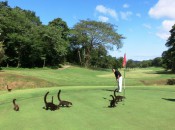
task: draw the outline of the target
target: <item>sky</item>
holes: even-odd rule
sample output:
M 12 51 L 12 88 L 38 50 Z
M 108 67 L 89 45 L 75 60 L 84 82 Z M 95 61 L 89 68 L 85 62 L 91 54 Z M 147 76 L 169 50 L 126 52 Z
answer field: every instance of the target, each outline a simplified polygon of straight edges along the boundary
M 17 6 L 23 9 L 32 11 L 36 13 L 36 16 L 38 16 L 43 24 L 46 25 L 51 21 L 56 18 L 60 18 L 67 23 L 68 27 L 71 28 L 81 20 L 87 20 L 87 19 L 105 22 L 110 23 L 117 26 L 117 33 L 121 34 L 126 38 L 122 40 L 123 47 L 118 50 L 114 48 L 114 50 L 109 52 L 109 54 L 116 58 L 123 57 L 126 52 L 126 58 L 139 61 L 153 59 L 157 57 L 161 57 L 163 51 L 165 51 L 168 49 L 165 45 L 167 40 L 170 35 L 169 31 L 175 23 L 175 0 L 8 0 L 9 6 L 13 8 Z M 1 1 L 5 0 L 0 0 Z

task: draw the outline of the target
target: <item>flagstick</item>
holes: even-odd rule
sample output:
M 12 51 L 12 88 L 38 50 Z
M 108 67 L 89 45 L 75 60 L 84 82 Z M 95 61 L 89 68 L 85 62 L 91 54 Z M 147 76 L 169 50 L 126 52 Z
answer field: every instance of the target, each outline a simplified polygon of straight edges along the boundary
M 125 98 L 125 75 L 126 67 L 125 65 L 124 72 L 124 78 L 123 79 L 124 83 L 123 81 L 124 85 L 124 95 L 123 95 Z M 125 105 L 125 99 L 123 102 L 123 105 Z
M 125 96 L 125 77 L 126 65 L 126 52 L 124 55 L 123 61 L 124 73 L 124 80 L 123 78 L 124 82 L 124 98 Z M 124 103 L 123 104 L 124 106 Z
M 124 69 L 124 97 L 125 95 L 125 76 L 126 66 Z

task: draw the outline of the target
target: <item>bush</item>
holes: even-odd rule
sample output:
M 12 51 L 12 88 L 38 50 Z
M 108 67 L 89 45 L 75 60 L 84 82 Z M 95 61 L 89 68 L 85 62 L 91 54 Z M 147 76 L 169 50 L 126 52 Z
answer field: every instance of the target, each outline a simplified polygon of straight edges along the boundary
M 170 85 L 175 85 L 175 79 L 168 79 L 167 84 Z

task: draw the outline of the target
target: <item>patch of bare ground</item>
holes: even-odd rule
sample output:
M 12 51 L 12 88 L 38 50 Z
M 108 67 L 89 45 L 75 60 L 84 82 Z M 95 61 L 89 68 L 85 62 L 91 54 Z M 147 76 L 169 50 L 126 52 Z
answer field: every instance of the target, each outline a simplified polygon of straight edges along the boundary
M 0 90 L 4 90 L 8 89 L 6 88 L 7 84 L 12 90 L 15 89 L 29 88 L 33 88 L 48 87 L 55 86 L 56 84 L 49 82 L 45 80 L 34 77 L 26 76 L 19 75 L 13 74 L 0 73 Z
M 166 85 L 167 83 L 167 79 L 163 79 L 159 80 L 140 80 L 140 83 L 141 81 L 144 85 L 148 86 L 149 85 Z
M 63 66 L 61 67 L 63 68 L 58 68 L 59 70 L 63 70 L 68 68 L 72 66 L 68 65 L 65 65 Z

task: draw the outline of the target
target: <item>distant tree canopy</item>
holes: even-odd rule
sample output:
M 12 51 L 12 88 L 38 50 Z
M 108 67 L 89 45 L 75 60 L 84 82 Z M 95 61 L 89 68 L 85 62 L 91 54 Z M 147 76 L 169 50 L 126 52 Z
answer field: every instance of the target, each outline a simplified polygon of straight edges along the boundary
M 83 63 L 85 66 L 89 66 L 94 53 L 91 53 L 95 50 L 97 51 L 101 49 L 101 53 L 102 54 L 102 50 L 103 50 L 103 53 L 106 53 L 105 55 L 108 53 L 104 52 L 107 50 L 105 49 L 112 49 L 115 45 L 118 49 L 122 47 L 121 39 L 125 38 L 124 37 L 116 32 L 116 29 L 114 25 L 108 23 L 100 22 L 89 20 L 82 20 L 74 26 L 73 30 L 74 32 L 72 42 L 73 42 L 72 46 L 75 46 L 72 48 L 77 48 L 77 50 L 79 54 L 79 61 Z M 100 56 L 103 61 L 102 55 L 101 54 L 101 56 Z
M 7 64 L 11 66 L 22 67 L 40 67 L 45 65 L 49 66 L 58 65 L 64 58 L 64 57 L 67 53 L 68 42 L 67 38 L 68 32 L 69 31 L 65 21 L 63 21 L 59 18 L 52 21 L 47 26 L 42 24 L 39 18 L 35 14 L 35 13 L 30 11 L 24 10 L 18 7 L 13 8 L 9 7 L 7 2 L 0 2 L 0 33 L 1 31 L 0 41 L 4 41 L 4 45 L 5 57 L 3 61 L 3 64 Z
M 162 54 L 163 62 L 163 67 L 168 70 L 171 70 L 174 74 L 175 72 L 175 24 L 170 31 L 171 34 L 167 41 L 165 45 L 168 47 L 168 50 L 163 52 Z
M 117 59 L 108 55 L 108 49 L 112 49 L 115 45 L 118 49 L 122 47 L 121 39 L 123 39 L 123 36 L 117 33 L 115 26 L 108 23 L 99 22 L 95 21 L 87 20 L 82 20 L 73 27 L 73 29 L 69 29 L 66 22 L 60 18 L 56 18 L 48 23 L 48 25 L 42 25 L 40 18 L 36 16 L 34 12 L 28 10 L 24 10 L 18 7 L 12 8 L 9 6 L 7 1 L 3 2 L 0 2 L 0 41 L 3 41 L 3 46 L 0 51 L 0 60 L 2 61 L 1 65 L 4 66 L 29 67 L 35 67 L 56 66 L 65 62 L 73 63 L 85 66 L 108 68 L 114 66 Z

